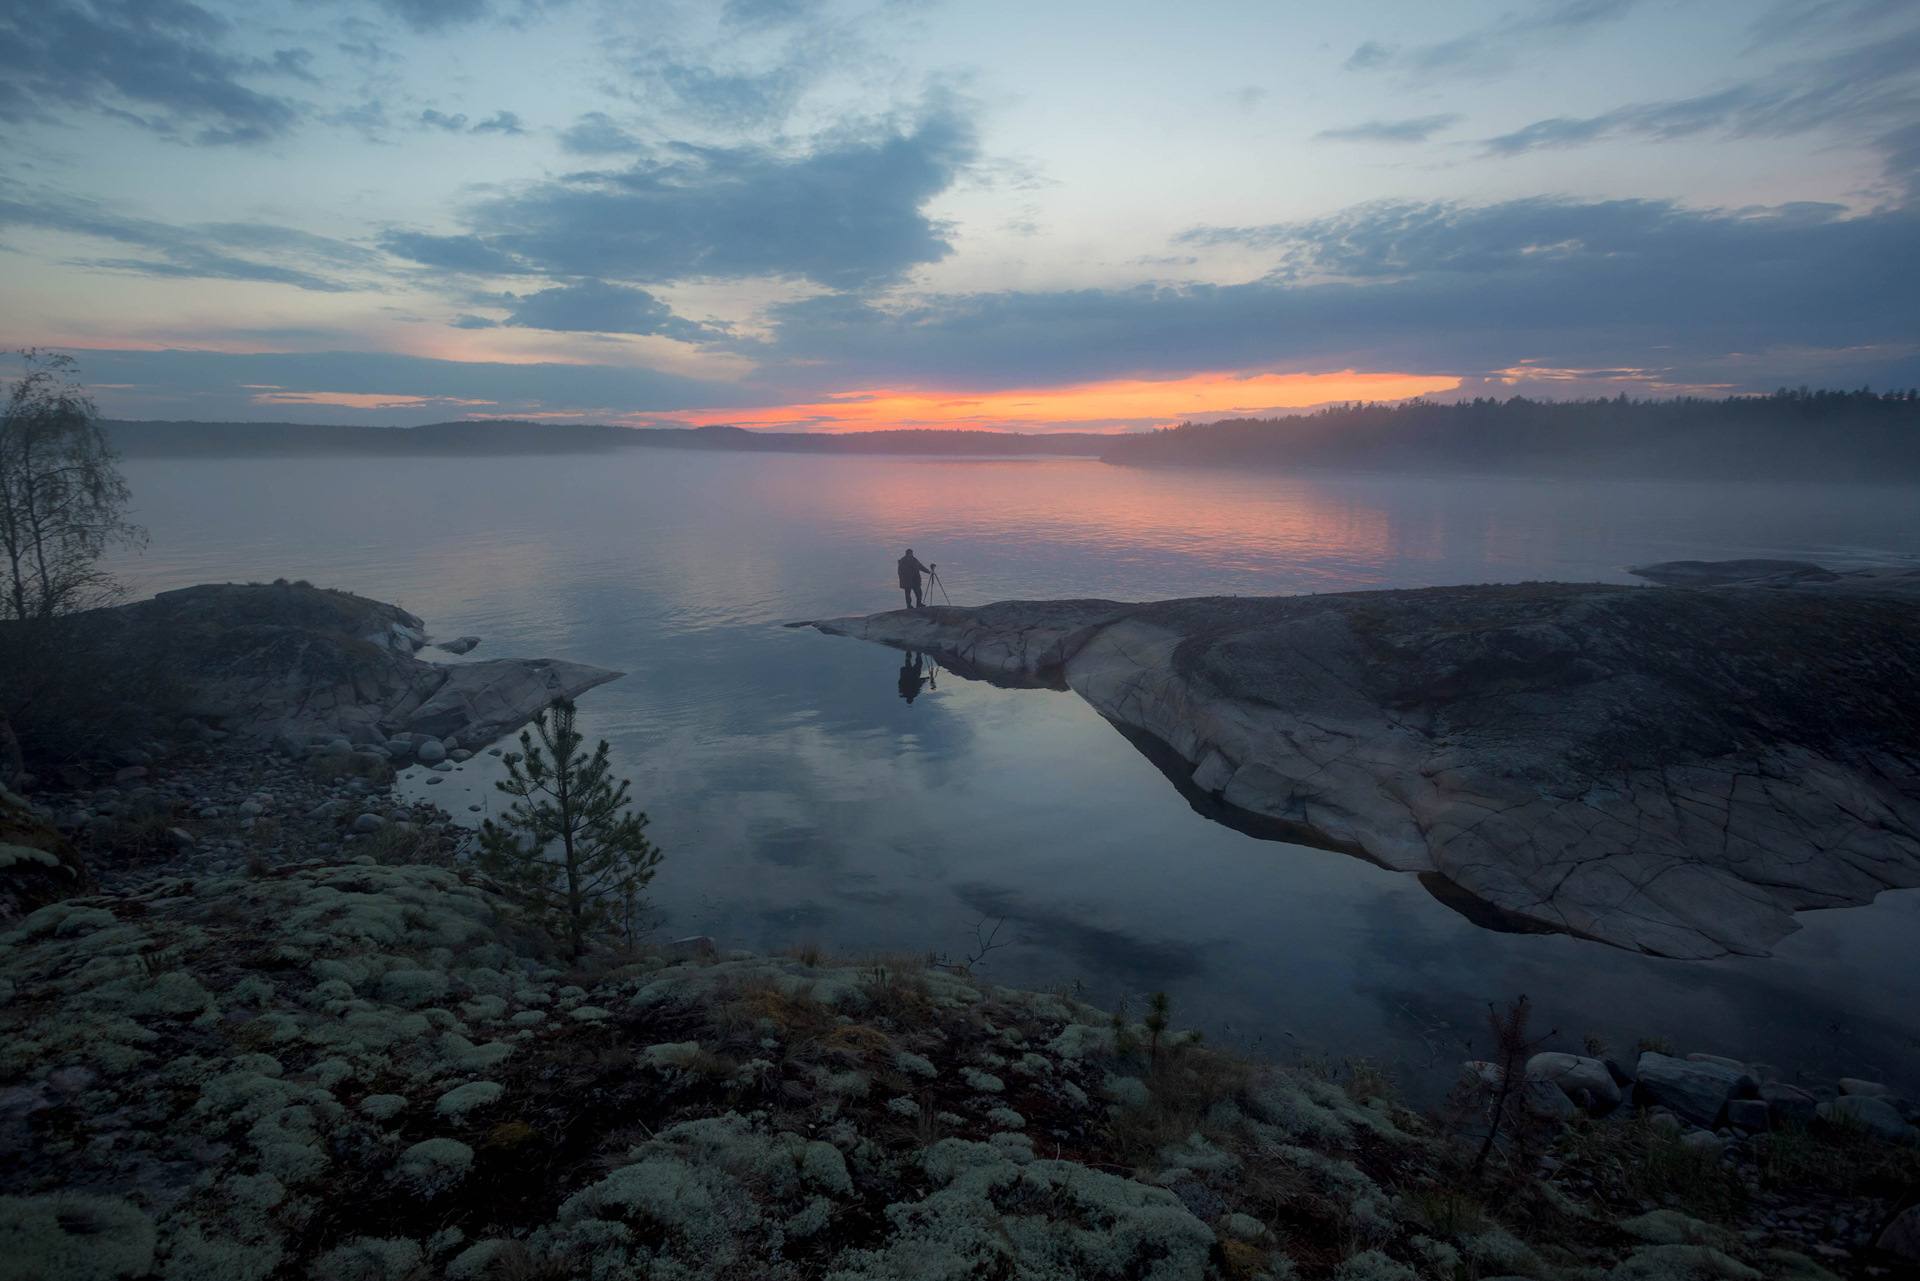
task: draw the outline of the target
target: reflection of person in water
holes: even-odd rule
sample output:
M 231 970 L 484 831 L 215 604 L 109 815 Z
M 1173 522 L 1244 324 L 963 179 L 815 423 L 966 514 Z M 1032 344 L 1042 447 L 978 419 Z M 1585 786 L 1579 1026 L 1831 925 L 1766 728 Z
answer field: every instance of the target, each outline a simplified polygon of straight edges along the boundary
M 898 687 L 900 697 L 910 704 L 920 694 L 924 679 L 923 675 L 922 656 L 916 652 L 909 652 L 904 660 L 899 672 Z
M 898 582 L 906 597 L 906 608 L 924 607 L 924 591 L 921 576 L 932 572 L 931 567 L 920 563 L 909 547 L 897 562 Z

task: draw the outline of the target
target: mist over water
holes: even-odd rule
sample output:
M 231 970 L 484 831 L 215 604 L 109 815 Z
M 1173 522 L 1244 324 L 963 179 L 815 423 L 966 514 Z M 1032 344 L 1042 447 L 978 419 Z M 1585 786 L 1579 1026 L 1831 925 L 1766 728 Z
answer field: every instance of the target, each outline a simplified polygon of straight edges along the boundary
M 664 936 L 711 933 L 723 947 L 764 949 L 811 941 L 842 951 L 977 952 L 975 923 L 1008 918 L 980 972 L 1010 986 L 1083 983 L 1091 1000 L 1169 990 L 1178 1022 L 1265 1053 L 1365 1054 L 1394 1063 L 1418 1091 L 1442 1082 L 1484 1037 L 1484 1003 L 1527 992 L 1568 1049 L 1591 1031 L 1626 1049 L 1639 1035 L 1663 1034 L 1679 1046 L 1920 1085 L 1920 891 L 1894 891 L 1867 908 L 1805 914 L 1773 959 L 1660 961 L 1569 938 L 1486 933 L 1433 900 L 1411 879 L 1335 853 L 1252 839 L 1197 817 L 1156 769 L 1073 694 L 996 689 L 943 674 L 910 705 L 899 696 L 899 653 L 779 624 L 899 607 L 891 564 L 908 545 L 939 570 L 955 602 L 1088 596 L 1135 600 L 1558 579 L 1633 583 L 1624 566 L 1658 560 L 1780 556 L 1840 566 L 1920 562 L 1920 493 L 1903 488 L 1247 474 L 1123 469 L 1085 460 L 992 462 L 648 452 L 555 458 L 127 461 L 124 468 L 152 546 L 115 567 L 144 594 L 202 582 L 302 578 L 403 605 L 440 637 L 483 635 L 474 658 L 551 655 L 628 671 L 582 699 L 582 727 L 609 739 L 668 856 L 654 889 Z M 481 757 L 439 786 L 404 785 L 467 819 L 490 801 L 490 758 Z

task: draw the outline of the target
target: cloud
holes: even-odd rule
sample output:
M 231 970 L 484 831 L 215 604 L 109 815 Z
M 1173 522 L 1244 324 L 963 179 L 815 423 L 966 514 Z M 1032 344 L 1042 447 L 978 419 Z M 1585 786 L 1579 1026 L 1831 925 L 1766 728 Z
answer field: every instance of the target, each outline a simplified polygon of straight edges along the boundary
M 800 277 L 840 290 L 894 281 L 914 266 L 940 260 L 952 250 L 944 230 L 921 213 L 923 205 L 950 186 L 975 153 L 971 128 L 954 113 L 938 109 L 905 133 L 897 129 L 829 139 L 808 153 L 793 156 L 760 146 L 714 147 L 675 145 L 624 170 L 580 172 L 481 203 L 468 213 L 473 232 L 460 238 L 398 233 L 385 240 L 388 249 L 417 261 L 464 270 L 519 270 L 560 276 L 647 283 L 699 278 Z
M 1033 386 L 1222 369 L 1309 371 L 1346 368 L 1469 375 L 1534 363 L 1555 369 L 1659 368 L 1696 383 L 1737 368 L 1739 379 L 1819 381 L 1822 367 L 1903 385 L 1920 377 L 1920 315 L 1910 303 L 1920 284 L 1920 216 L 1899 210 L 1846 219 L 1835 206 L 1795 205 L 1768 211 L 1699 211 L 1664 201 L 1521 201 L 1474 207 L 1445 204 L 1369 204 L 1326 219 L 1264 227 L 1197 230 L 1181 238 L 1191 244 L 1238 243 L 1275 252 L 1279 267 L 1266 279 L 1241 284 L 942 296 L 891 306 L 843 295 L 806 299 L 775 308 L 773 337 L 759 354 L 766 379 L 813 385 Z
M 1527 10 L 1504 13 L 1498 20 L 1453 39 L 1404 49 L 1369 40 L 1358 47 L 1343 65 L 1349 70 L 1396 69 L 1424 78 L 1456 76 L 1484 77 L 1508 71 L 1518 50 L 1543 41 L 1558 41 L 1623 18 L 1641 0 L 1539 0 Z
M 465 114 L 447 115 L 437 110 L 429 109 L 420 113 L 420 121 L 425 126 L 449 132 L 474 134 L 495 133 L 517 135 L 525 132 L 516 114 L 503 110 L 486 120 L 469 126 L 469 119 Z
M 502 110 L 496 112 L 493 116 L 473 126 L 471 132 L 476 134 L 487 133 L 498 133 L 506 135 L 518 135 L 526 133 L 517 115 L 509 111 Z
M 421 31 L 435 31 L 475 21 L 487 15 L 490 9 L 484 0 L 383 0 L 383 7 L 402 19 L 408 26 Z
M 593 112 L 582 116 L 575 124 L 560 134 L 562 149 L 573 154 L 594 156 L 638 153 L 646 148 L 636 137 L 622 129 L 605 113 Z
M 521 262 L 471 235 L 447 236 L 397 230 L 382 237 L 381 246 L 393 255 L 432 267 L 473 275 L 525 275 L 529 269 Z
M 1729 137 L 1781 137 L 1828 129 L 1881 152 L 1888 178 L 1911 187 L 1920 171 L 1910 146 L 1911 132 L 1920 122 L 1920 25 L 1897 34 L 1869 39 L 1830 56 L 1791 61 L 1761 76 L 1692 98 L 1626 105 L 1592 117 L 1544 119 L 1485 143 L 1490 155 L 1511 156 L 1542 149 L 1583 146 L 1609 138 L 1628 136 L 1665 142 L 1715 131 Z
M 355 245 L 290 228 L 258 223 L 212 223 L 184 227 L 125 215 L 101 203 L 7 184 L 0 187 L 0 227 L 18 227 L 95 238 L 148 251 L 152 256 L 140 258 L 101 258 L 82 260 L 83 266 L 152 276 L 270 282 L 318 292 L 340 292 L 360 287 L 353 276 L 376 268 L 378 256 Z
M 85 377 L 109 416 L 235 420 L 286 419 L 288 405 L 312 404 L 296 414 L 300 422 L 427 422 L 449 417 L 447 408 L 430 404 L 407 414 L 372 407 L 366 412 L 350 412 L 335 404 L 313 403 L 313 398 L 397 402 L 408 400 L 486 406 L 489 414 L 546 413 L 604 418 L 618 414 L 752 406 L 768 403 L 767 393 L 643 368 L 571 364 L 525 364 L 445 360 L 389 353 L 342 351 L 244 354 L 171 349 L 159 351 L 77 350 Z M 263 395 L 278 398 L 271 411 L 263 410 Z
M 815 15 L 821 7 L 820 0 L 727 0 L 722 9 L 722 18 L 730 24 L 752 28 L 761 28 L 801 21 Z
M 1434 134 L 1449 128 L 1463 118 L 1459 115 L 1449 113 L 1396 121 L 1371 121 L 1355 126 L 1324 130 L 1314 136 L 1319 139 L 1329 140 L 1392 143 L 1424 143 Z
M 714 329 L 677 317 L 668 306 L 643 289 L 593 280 L 552 288 L 519 298 L 507 325 L 556 331 L 646 335 L 660 335 L 691 342 L 716 335 Z
M 299 115 L 291 101 L 247 88 L 240 80 L 253 66 L 219 48 L 228 24 L 216 15 L 185 0 L 17 0 L 0 9 L 0 121 L 51 120 L 75 110 L 105 111 L 154 131 L 212 144 L 261 142 L 288 131 Z M 280 63 L 279 71 L 298 70 L 297 63 Z

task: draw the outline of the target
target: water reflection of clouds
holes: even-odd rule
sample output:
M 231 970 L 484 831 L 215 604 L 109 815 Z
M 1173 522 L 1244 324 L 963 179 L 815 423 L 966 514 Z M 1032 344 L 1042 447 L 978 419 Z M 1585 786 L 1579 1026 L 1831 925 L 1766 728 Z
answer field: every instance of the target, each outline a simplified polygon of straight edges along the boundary
M 1648 559 L 1809 556 L 1837 546 L 1856 562 L 1896 558 L 1920 546 L 1920 508 L 1902 491 L 1133 471 L 1085 461 L 996 463 L 638 452 L 552 459 L 141 461 L 126 468 L 154 542 L 134 567 L 150 591 L 209 581 L 304 577 L 406 605 L 441 635 L 484 635 L 477 657 L 548 654 L 630 671 L 582 701 L 583 729 L 608 739 L 670 855 L 654 888 L 669 932 L 714 934 L 726 946 L 780 946 L 811 939 L 848 950 L 967 951 L 973 922 L 990 909 L 1022 918 L 1020 945 L 994 953 L 986 971 L 995 981 L 1039 985 L 1084 978 L 1101 997 L 1168 987 L 1181 1017 L 1335 1054 L 1385 1045 L 1415 1063 L 1435 1022 L 1476 1027 L 1486 1000 L 1526 990 L 1569 1035 L 1684 1030 L 1710 1049 L 1821 1035 L 1839 1020 L 1851 1054 L 1918 1076 L 1897 1026 L 1920 1006 L 1920 890 L 1847 913 L 1811 913 L 1774 962 L 1660 963 L 1569 940 L 1482 933 L 1403 878 L 1334 854 L 1255 841 L 1197 818 L 1153 766 L 1072 695 L 945 681 L 909 706 L 898 697 L 898 653 L 774 624 L 895 607 L 891 563 L 904 545 L 937 562 L 958 600 L 1100 595 L 1129 598 L 1551 577 L 1624 580 L 1619 566 Z M 482 756 L 437 786 L 409 785 L 466 818 L 466 803 L 490 804 L 499 762 Z

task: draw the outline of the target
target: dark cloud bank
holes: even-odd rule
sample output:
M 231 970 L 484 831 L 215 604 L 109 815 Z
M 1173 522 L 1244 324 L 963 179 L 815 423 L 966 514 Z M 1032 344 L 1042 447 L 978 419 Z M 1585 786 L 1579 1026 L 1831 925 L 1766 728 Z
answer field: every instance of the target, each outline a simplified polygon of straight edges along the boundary
M 1375 204 L 1312 222 L 1261 227 L 1198 229 L 1180 238 L 1191 245 L 1238 243 L 1274 253 L 1277 265 L 1267 278 L 1245 284 L 951 296 L 892 311 L 855 298 L 825 297 L 782 307 L 769 360 L 818 361 L 839 380 L 921 378 L 947 385 L 1063 382 L 1134 374 L 1261 367 L 1342 368 L 1473 374 L 1533 361 L 1552 368 L 1666 370 L 1679 380 L 1731 381 L 1768 389 L 1784 381 L 1873 378 L 1907 383 L 1920 371 L 1920 313 L 1910 303 L 1920 279 L 1920 217 L 1905 209 L 1846 219 L 1824 204 L 1740 213 L 1691 211 L 1663 201 L 1566 202 L 1540 199 L 1485 206 Z

